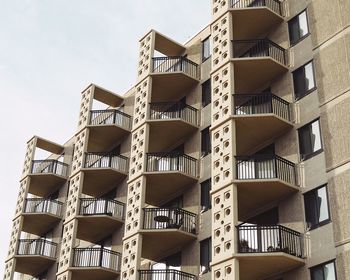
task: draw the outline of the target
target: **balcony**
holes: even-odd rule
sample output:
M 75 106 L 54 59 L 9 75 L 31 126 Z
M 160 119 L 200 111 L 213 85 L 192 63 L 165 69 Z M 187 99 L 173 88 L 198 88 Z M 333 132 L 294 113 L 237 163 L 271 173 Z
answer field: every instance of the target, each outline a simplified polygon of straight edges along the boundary
M 85 156 L 84 167 L 83 165 L 82 171 L 84 172 L 83 193 L 91 196 L 98 197 L 108 192 L 115 187 L 119 183 L 127 177 L 128 169 L 128 158 L 121 155 L 101 153 L 86 153 Z
M 84 198 L 80 200 L 79 216 L 77 217 L 78 221 L 77 238 L 93 243 L 97 243 L 99 241 L 108 236 L 119 227 L 123 224 L 124 218 L 125 204 L 115 200 L 110 199 L 98 198 L 99 199 L 91 198 Z
M 20 273 L 27 274 L 33 276 L 39 275 L 49 268 L 52 265 L 56 263 L 56 252 L 57 244 L 44 239 L 20 239 L 18 243 L 17 252 L 15 256 L 16 260 L 16 264 L 15 271 Z
M 132 121 L 130 116 L 125 113 L 115 109 L 111 109 L 107 110 L 94 110 L 90 111 L 89 130 L 88 151 L 101 152 L 109 150 L 121 139 L 129 133 L 130 133 Z
M 150 130 L 149 151 L 160 150 L 165 149 L 173 144 L 178 142 L 198 129 L 198 111 L 196 108 L 180 102 L 159 102 L 155 103 L 150 103 L 150 112 L 149 116 Z
M 234 39 L 240 39 L 259 38 L 265 35 L 270 32 L 279 24 L 283 22 L 284 10 L 283 5 L 280 1 L 276 0 L 230 0 L 230 11 L 233 16 L 233 35 Z
M 191 274 L 176 270 L 170 269 L 167 269 L 163 270 L 139 270 L 139 280 L 151 280 L 149 279 L 156 280 L 196 280 L 197 278 L 196 276 Z
M 234 117 L 236 121 L 236 128 L 237 154 L 245 154 L 258 145 L 283 134 L 287 130 L 293 127 L 291 120 L 291 116 L 290 103 L 281 98 L 270 93 L 262 93 L 258 94 L 234 94 Z
M 168 57 L 156 57 L 152 58 L 152 101 L 156 102 L 160 102 L 177 100 L 183 96 L 189 89 L 199 82 L 199 66 L 195 63 L 184 57 L 180 56 L 172 56 Z
M 240 219 L 252 211 L 270 203 L 284 198 L 300 190 L 296 185 L 296 168 L 295 164 L 287 160 L 276 155 L 256 155 L 244 157 L 236 156 L 236 180 L 234 181 L 238 188 L 238 199 L 239 203 L 238 207 Z
M 28 192 L 41 197 L 46 197 L 56 191 L 65 183 L 67 179 L 68 165 L 62 162 L 55 160 L 48 159 L 46 160 L 33 160 L 30 175 L 30 183 L 29 187 Z
M 234 56 L 233 61 L 234 65 L 235 93 L 248 93 L 260 88 L 269 85 L 271 81 L 288 70 L 287 63 L 287 54 L 285 49 L 268 39 L 258 39 L 254 40 L 233 40 L 233 54 Z
M 192 240 L 196 239 L 197 215 L 180 208 L 143 208 L 143 227 L 142 231 L 143 239 L 142 257 L 147 259 L 154 260 L 165 252 L 168 252 L 175 248 L 179 249 Z
M 304 265 L 303 254 L 303 239 L 300 233 L 286 227 L 279 225 L 264 226 L 250 225 L 243 224 L 237 227 L 239 243 L 238 244 L 238 253 L 236 257 L 239 259 L 240 267 L 240 280 L 266 279 L 270 276 L 285 272 L 300 266 Z
M 188 185 L 195 183 L 198 179 L 197 176 L 197 161 L 196 159 L 185 154 L 180 154 L 177 152 L 161 152 L 159 153 L 147 153 L 146 172 L 147 180 L 146 203 L 153 205 L 158 205 L 168 198 L 172 195 L 181 191 Z
M 101 280 L 113 280 L 118 278 L 120 273 L 121 261 L 121 254 L 117 252 L 103 248 L 73 248 L 73 261 L 71 269 L 73 275 L 72 279 L 81 280 L 79 279 L 92 280 L 98 279 Z
M 55 226 L 61 220 L 62 214 L 62 209 L 63 203 L 59 201 L 55 200 L 39 198 L 26 198 L 25 205 L 23 213 L 23 223 L 22 230 L 29 233 L 34 234 L 38 236 L 42 236 Z

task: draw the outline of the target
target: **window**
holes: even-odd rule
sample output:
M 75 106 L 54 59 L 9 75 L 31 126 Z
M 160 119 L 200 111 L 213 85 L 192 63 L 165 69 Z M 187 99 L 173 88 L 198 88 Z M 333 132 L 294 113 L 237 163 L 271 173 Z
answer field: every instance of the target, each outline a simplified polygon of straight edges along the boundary
M 320 127 L 319 120 L 316 120 L 302 127 L 298 130 L 299 138 L 299 146 L 300 156 L 301 160 L 305 160 L 315 155 L 323 150 L 322 148 L 322 144 Z
M 209 265 L 211 261 L 211 238 L 208 238 L 200 242 L 200 273 L 203 274 L 209 271 L 210 271 L 210 265 Z
M 211 145 L 210 134 L 209 127 L 208 127 L 201 131 L 201 152 L 203 157 L 211 153 Z
M 302 39 L 309 34 L 308 22 L 307 17 L 307 13 L 305 9 L 304 11 L 299 14 L 293 18 L 288 22 L 289 36 L 290 40 L 290 44 L 293 45 L 300 41 Z
M 293 72 L 293 79 L 294 89 L 295 99 L 299 99 L 303 97 L 312 91 L 316 88 L 314 74 L 314 70 L 312 61 L 311 61 Z
M 209 179 L 201 183 L 201 202 L 202 212 L 204 212 L 211 208 L 211 199 L 210 195 L 211 187 L 211 180 Z
M 325 263 L 311 268 L 310 270 L 311 276 L 311 280 L 335 280 L 337 279 L 336 274 L 336 270 L 334 261 L 330 261 L 332 262 Z
M 202 84 L 202 107 L 204 107 L 211 103 L 211 81 L 210 79 L 206 81 Z
M 211 55 L 210 42 L 210 36 L 208 37 L 203 41 L 202 42 L 202 61 L 204 61 L 208 59 Z
M 323 184 L 323 186 L 308 192 L 304 194 L 305 214 L 306 221 L 308 229 L 313 229 L 321 226 L 329 222 L 330 220 L 328 201 L 327 186 Z

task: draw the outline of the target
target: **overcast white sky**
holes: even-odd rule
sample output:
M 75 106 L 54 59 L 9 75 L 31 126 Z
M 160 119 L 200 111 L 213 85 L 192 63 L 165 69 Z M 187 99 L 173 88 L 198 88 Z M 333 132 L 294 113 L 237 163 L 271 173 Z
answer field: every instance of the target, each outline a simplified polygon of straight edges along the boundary
M 152 28 L 157 30 L 182 43 L 202 29 L 210 21 L 210 0 L 136 0 L 132 1 L 106 0 L 0 0 L 0 96 L 1 100 L 0 129 L 0 144 L 2 156 L 0 162 L 0 277 L 2 277 L 17 196 L 26 143 L 35 134 L 59 143 L 63 143 L 74 134 L 77 125 L 81 91 L 92 82 L 120 94 L 130 88 L 136 80 L 136 70 L 139 39 Z

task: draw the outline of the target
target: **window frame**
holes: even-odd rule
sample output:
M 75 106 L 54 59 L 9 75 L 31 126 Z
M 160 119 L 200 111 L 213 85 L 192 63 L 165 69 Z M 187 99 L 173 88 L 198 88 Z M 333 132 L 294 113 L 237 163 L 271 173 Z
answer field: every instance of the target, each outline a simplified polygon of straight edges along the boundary
M 297 129 L 298 133 L 298 141 L 299 157 L 299 161 L 302 162 L 307 160 L 323 152 L 324 150 L 324 145 L 322 135 L 322 131 L 321 127 L 320 118 L 318 118 L 311 121 Z M 300 131 L 308 126 L 312 125 L 314 122 L 318 122 L 319 126 L 319 132 L 321 147 L 320 149 L 304 156 L 302 155 L 301 150 L 300 143 L 301 145 L 300 136 Z
M 203 213 L 213 208 L 212 207 L 210 192 L 212 188 L 212 185 L 211 178 L 208 179 L 200 183 L 201 187 L 201 195 L 200 200 L 201 206 L 200 204 L 202 211 L 201 209 L 201 213 Z M 204 190 L 203 192 L 204 185 L 207 189 L 208 187 L 208 201 L 209 205 L 204 205 L 203 201 L 204 199 Z M 207 184 L 209 185 L 206 185 Z M 206 195 L 206 192 L 205 193 Z
M 304 202 L 304 210 L 305 218 L 306 230 L 309 231 L 319 228 L 323 226 L 332 222 L 330 210 L 329 199 L 328 189 L 328 185 L 327 184 L 323 184 L 323 185 L 317 187 L 311 190 L 304 193 L 303 192 Z M 327 201 L 327 205 L 328 219 L 326 219 L 313 225 L 308 228 L 307 226 L 306 209 L 305 204 L 306 206 L 305 200 L 305 196 L 310 194 L 312 193 L 315 195 L 314 193 L 317 193 L 317 191 L 323 188 L 325 188 Z M 316 202 L 317 204 L 317 199 Z
M 293 17 L 288 21 L 288 32 L 290 47 L 293 47 L 303 40 L 311 34 L 310 31 L 310 26 L 309 21 L 307 8 L 306 8 Z M 300 26 L 299 17 L 304 11 L 306 15 L 306 19 L 308 32 L 304 35 L 298 38 L 295 42 L 291 42 L 290 33 L 291 35 L 290 28 L 290 22 L 296 19 L 298 20 L 298 24 L 299 30 L 300 32 Z
M 207 238 L 200 241 L 200 274 L 202 275 L 207 273 L 211 271 L 210 262 L 212 262 L 212 238 L 210 237 Z M 203 254 L 202 248 L 202 244 L 204 244 L 204 242 L 208 242 L 208 255 L 206 259 L 206 261 L 208 265 L 206 270 L 201 271 L 202 267 L 202 252 Z
M 310 276 L 311 280 L 316 280 L 313 277 L 313 276 L 312 272 L 316 269 L 320 268 L 321 266 L 323 269 L 323 275 L 324 273 L 324 267 L 329 264 L 332 263 L 333 263 L 335 275 L 334 275 L 336 280 L 338 279 L 337 274 L 337 270 L 336 263 L 335 259 L 328 261 L 317 265 L 309 268 L 310 272 Z
M 210 78 L 208 79 L 201 84 L 202 90 L 202 99 L 201 97 L 202 108 L 203 108 L 207 107 L 210 103 L 211 105 L 211 80 Z M 204 98 L 203 100 L 204 94 L 203 95 L 204 91 L 205 86 L 203 86 L 208 84 L 209 86 L 209 100 L 206 100 L 206 102 L 204 102 Z
M 313 59 L 312 59 L 300 66 L 291 72 L 292 74 L 293 82 L 294 100 L 294 101 L 298 101 L 317 89 L 316 76 L 315 70 L 314 63 Z M 309 89 L 302 93 L 302 95 L 297 96 L 295 90 L 294 73 L 301 69 L 302 68 L 304 69 L 303 71 L 304 75 L 304 79 L 305 81 L 305 66 L 306 66 L 311 63 L 312 67 L 312 71 L 314 84 L 314 87 Z
M 211 36 L 209 34 L 209 36 L 202 40 L 201 43 L 201 59 L 202 63 L 209 59 L 212 56 L 210 48 L 211 44 L 210 39 Z M 204 53 L 205 47 L 204 49 L 205 43 L 206 42 L 208 41 L 209 47 L 209 56 L 207 57 L 205 57 Z
M 211 144 L 211 139 L 210 126 L 207 126 L 207 127 L 201 130 L 201 157 L 203 158 L 212 153 Z M 204 143 L 203 139 L 204 139 L 203 135 L 206 130 L 208 131 L 208 143 Z M 208 150 L 205 150 L 204 152 L 204 146 L 208 146 Z

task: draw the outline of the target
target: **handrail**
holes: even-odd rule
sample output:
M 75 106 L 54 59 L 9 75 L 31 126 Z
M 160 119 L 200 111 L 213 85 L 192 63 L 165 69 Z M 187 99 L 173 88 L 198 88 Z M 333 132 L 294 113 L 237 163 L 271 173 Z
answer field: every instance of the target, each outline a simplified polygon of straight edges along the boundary
M 131 123 L 132 118 L 131 116 L 119 110 L 115 109 L 109 109 L 105 110 L 91 110 L 90 113 L 89 125 L 108 125 L 115 124 L 127 130 L 131 130 L 132 121 Z
M 54 258 L 56 257 L 56 253 L 57 243 L 52 242 L 48 240 L 42 239 L 19 239 L 17 250 L 17 254 L 20 255 L 39 255 L 47 257 Z
M 113 168 L 121 171 L 125 173 L 129 172 L 128 171 L 128 158 L 124 156 L 115 154 L 114 153 L 108 154 L 110 153 L 103 153 L 92 152 L 88 153 L 85 153 L 84 169 L 85 168 Z
M 32 174 L 45 174 L 50 173 L 65 177 L 67 176 L 68 166 L 67 164 L 53 159 L 47 159 L 43 160 L 32 160 L 32 164 L 31 171 Z
M 148 279 L 161 280 L 175 279 L 178 280 L 194 280 L 198 278 L 195 275 L 188 273 L 176 270 L 170 269 L 164 269 L 160 270 L 139 270 L 139 280 L 150 280 Z
M 265 7 L 269 8 L 270 9 L 276 13 L 281 16 L 285 16 L 284 15 L 283 9 L 281 1 L 275 0 L 230 0 L 230 7 L 234 9 L 246 8 Z
M 80 205 L 79 214 L 82 215 L 108 215 L 122 219 L 124 219 L 125 204 L 116 200 L 111 199 L 99 198 L 81 198 L 80 201 Z
M 47 213 L 52 214 L 57 216 L 61 216 L 62 212 L 63 203 L 57 200 L 48 199 L 40 198 L 26 198 L 24 210 L 24 213 Z
M 168 57 L 153 57 L 152 60 L 152 72 L 155 73 L 166 73 L 179 72 L 183 72 L 196 79 L 200 78 L 199 77 L 199 65 L 190 60 L 185 57 L 179 56 L 170 56 Z

